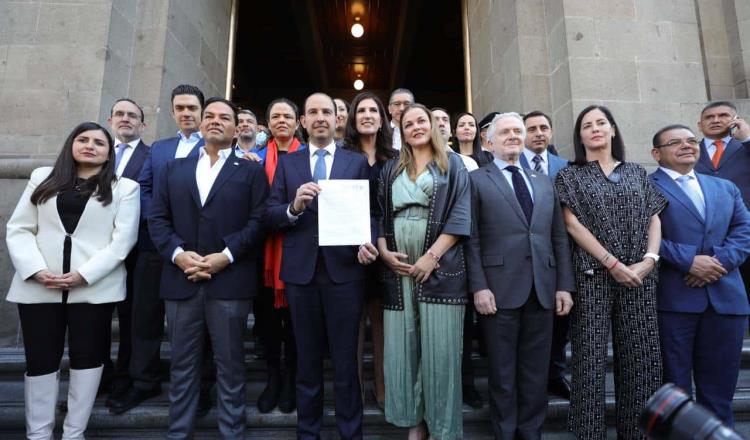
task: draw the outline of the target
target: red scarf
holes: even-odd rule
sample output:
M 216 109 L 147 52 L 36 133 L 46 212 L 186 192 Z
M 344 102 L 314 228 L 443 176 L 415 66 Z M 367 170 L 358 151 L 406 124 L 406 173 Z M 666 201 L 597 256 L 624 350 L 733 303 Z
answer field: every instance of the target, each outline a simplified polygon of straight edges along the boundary
M 284 282 L 280 280 L 279 276 L 281 267 L 282 251 L 282 234 L 278 233 L 272 233 L 265 242 L 264 257 L 264 286 L 273 288 L 274 292 L 274 308 L 278 309 L 288 307 L 288 303 L 284 293 Z M 270 186 L 273 182 L 278 162 L 277 142 L 273 139 L 268 142 L 264 166 Z M 288 153 L 295 152 L 300 147 L 300 143 L 295 137 L 289 147 Z

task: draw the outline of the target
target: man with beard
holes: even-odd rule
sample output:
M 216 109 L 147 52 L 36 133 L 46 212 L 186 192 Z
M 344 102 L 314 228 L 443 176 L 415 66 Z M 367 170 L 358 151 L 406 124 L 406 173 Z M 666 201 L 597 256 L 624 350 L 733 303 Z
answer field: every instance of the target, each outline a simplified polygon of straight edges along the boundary
M 255 115 L 252 111 L 245 109 L 238 111 L 239 123 L 237 127 L 237 142 L 235 146 L 235 154 L 239 157 L 244 157 L 249 154 L 256 146 L 257 123 L 257 119 Z M 250 157 L 257 161 L 261 159 L 254 157 Z

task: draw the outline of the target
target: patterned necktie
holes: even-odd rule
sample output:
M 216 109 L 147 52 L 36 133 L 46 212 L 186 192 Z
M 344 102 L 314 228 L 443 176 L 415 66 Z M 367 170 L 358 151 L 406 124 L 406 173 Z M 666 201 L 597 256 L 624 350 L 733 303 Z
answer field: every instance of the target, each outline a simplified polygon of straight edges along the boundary
M 700 195 L 693 187 L 689 182 L 693 177 L 688 175 L 684 175 L 677 178 L 676 180 L 685 194 L 687 195 L 699 213 L 701 218 L 705 219 L 705 206 L 703 201 Z
M 541 164 L 543 161 L 542 157 L 538 154 L 537 154 L 533 157 L 532 161 L 534 164 L 534 171 L 543 174 L 547 175 L 546 174 Z
M 717 139 L 714 143 L 716 149 L 712 158 L 712 163 L 714 168 L 717 169 L 724 151 L 724 143 L 722 139 Z
M 122 143 L 117 145 L 116 149 L 115 158 L 115 170 L 117 170 L 122 159 L 124 152 L 129 145 L 125 143 Z
M 529 191 L 520 170 L 517 166 L 509 165 L 505 169 L 511 172 L 514 191 L 517 199 L 529 223 L 530 223 L 533 211 L 533 202 Z
M 314 153 L 317 157 L 314 168 L 313 176 L 313 180 L 316 184 L 320 180 L 326 180 L 326 172 L 325 155 L 329 154 L 327 150 L 320 148 Z

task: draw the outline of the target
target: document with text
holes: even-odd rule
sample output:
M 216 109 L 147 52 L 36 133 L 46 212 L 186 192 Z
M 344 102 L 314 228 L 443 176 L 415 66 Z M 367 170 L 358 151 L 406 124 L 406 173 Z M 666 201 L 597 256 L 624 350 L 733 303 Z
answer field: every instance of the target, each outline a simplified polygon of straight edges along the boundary
M 321 180 L 317 183 L 321 188 L 318 198 L 318 222 L 319 246 L 331 246 L 360 245 L 371 240 L 370 216 L 369 180 L 354 180 L 334 179 L 332 180 Z

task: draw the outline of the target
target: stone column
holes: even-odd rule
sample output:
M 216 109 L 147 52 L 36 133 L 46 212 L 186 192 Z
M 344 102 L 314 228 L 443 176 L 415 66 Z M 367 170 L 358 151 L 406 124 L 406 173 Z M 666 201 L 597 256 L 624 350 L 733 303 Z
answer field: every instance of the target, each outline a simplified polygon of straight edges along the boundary
M 81 121 L 97 121 L 105 126 L 113 101 L 120 97 L 130 97 L 143 106 L 148 128 L 143 137 L 148 144 L 177 130 L 169 113 L 171 89 L 180 82 L 200 86 L 206 96 L 223 95 L 226 74 L 231 0 L 78 0 L 64 1 L 43 0 L 19 2 L 0 1 L 0 115 L 0 184 L 3 190 L 0 196 L 0 298 L 5 298 L 13 273 L 5 242 L 5 225 L 12 212 L 32 170 L 39 166 L 51 164 L 69 131 Z M 21 345 L 15 305 L 0 300 L 0 347 Z
M 470 31 L 474 107 L 480 116 L 492 110 L 514 111 L 545 110 L 551 113 L 555 130 L 555 143 L 566 157 L 572 157 L 572 130 L 575 117 L 582 108 L 593 103 L 604 104 L 612 110 L 627 144 L 629 160 L 650 164 L 649 146 L 651 134 L 660 127 L 672 122 L 695 123 L 695 106 L 707 100 L 706 83 L 694 0 L 544 0 L 508 1 L 476 2 L 470 14 Z M 484 52 L 485 59 L 474 62 Z

